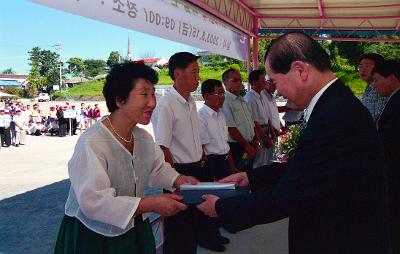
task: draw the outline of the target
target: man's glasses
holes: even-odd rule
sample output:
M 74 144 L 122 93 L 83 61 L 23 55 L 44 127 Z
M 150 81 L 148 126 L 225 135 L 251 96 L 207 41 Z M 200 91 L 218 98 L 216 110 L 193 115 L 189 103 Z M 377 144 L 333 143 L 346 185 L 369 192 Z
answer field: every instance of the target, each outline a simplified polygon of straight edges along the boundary
M 221 98 L 225 97 L 225 93 L 212 93 L 214 94 L 210 94 L 216 96 L 220 98 Z
M 230 78 L 226 79 L 226 80 L 234 82 L 242 82 L 242 79 L 238 78 Z

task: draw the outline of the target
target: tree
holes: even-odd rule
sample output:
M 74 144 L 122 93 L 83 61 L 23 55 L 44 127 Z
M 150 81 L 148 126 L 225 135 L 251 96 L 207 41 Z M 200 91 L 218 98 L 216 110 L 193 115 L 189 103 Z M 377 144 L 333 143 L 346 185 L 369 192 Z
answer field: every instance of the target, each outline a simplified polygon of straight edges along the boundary
M 30 64 L 32 67 L 30 73 L 30 81 L 34 84 L 40 84 L 40 87 L 46 87 L 48 91 L 54 85 L 60 83 L 58 54 L 49 50 L 43 50 L 39 47 L 35 47 L 30 51 L 28 52 L 30 56 L 29 59 L 31 61 Z
M 70 58 L 67 62 L 68 66 L 68 73 L 73 75 L 75 77 L 81 76 L 84 74 L 85 68 L 85 64 L 83 59 L 75 57 L 74 58 Z
M 9 68 L 4 70 L 0 73 L 3 74 L 16 74 L 16 72 L 11 68 Z
M 85 76 L 88 77 L 94 77 L 101 74 L 105 73 L 105 69 L 106 63 L 104 60 L 98 59 L 87 59 L 83 61 L 86 67 L 85 72 Z
M 110 70 L 115 64 L 120 63 L 122 58 L 120 53 L 117 51 L 114 51 L 110 52 L 110 54 L 106 63 Z

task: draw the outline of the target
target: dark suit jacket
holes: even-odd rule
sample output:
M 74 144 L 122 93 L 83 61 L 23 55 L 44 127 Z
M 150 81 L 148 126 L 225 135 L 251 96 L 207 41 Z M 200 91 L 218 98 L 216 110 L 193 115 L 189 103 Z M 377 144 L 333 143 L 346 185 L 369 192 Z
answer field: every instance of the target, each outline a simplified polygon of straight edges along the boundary
M 388 243 L 386 229 L 386 190 L 382 151 L 375 126 L 368 111 L 346 86 L 337 80 L 320 97 L 301 136 L 295 157 L 289 161 L 286 170 L 275 165 L 248 172 L 250 187 L 254 190 L 251 194 L 217 201 L 216 210 L 223 226 L 231 230 L 242 230 L 258 224 L 269 223 L 289 216 L 289 253 L 294 254 L 368 254 L 385 253 Z
M 392 244 L 394 252 L 392 253 L 400 253 L 400 147 L 399 149 L 400 141 L 400 90 L 399 90 L 391 96 L 380 116 L 377 123 L 379 136 L 383 145 L 387 168 L 388 184 L 389 210 L 390 218 L 389 223 L 392 236 Z
M 400 147 L 399 149 L 400 141 L 400 89 L 391 96 L 384 109 L 378 121 L 378 132 L 382 143 L 384 148 L 385 157 L 388 170 L 388 174 L 389 188 L 391 189 L 395 188 L 400 189 Z M 400 196 L 396 195 L 398 200 L 400 200 Z M 400 194 L 398 191 L 397 194 Z

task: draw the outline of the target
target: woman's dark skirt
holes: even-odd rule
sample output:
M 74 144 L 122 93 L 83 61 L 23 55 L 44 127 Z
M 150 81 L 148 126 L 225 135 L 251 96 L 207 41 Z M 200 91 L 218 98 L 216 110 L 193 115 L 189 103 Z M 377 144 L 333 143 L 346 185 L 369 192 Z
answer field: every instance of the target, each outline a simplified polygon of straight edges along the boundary
M 121 254 L 129 253 L 136 254 L 156 254 L 154 235 L 153 237 L 152 228 L 148 218 L 144 222 L 139 215 L 135 220 L 135 226 L 127 232 L 119 236 L 110 237 L 99 234 L 89 229 L 76 218 L 65 215 L 62 221 L 58 235 L 56 244 L 54 254 Z

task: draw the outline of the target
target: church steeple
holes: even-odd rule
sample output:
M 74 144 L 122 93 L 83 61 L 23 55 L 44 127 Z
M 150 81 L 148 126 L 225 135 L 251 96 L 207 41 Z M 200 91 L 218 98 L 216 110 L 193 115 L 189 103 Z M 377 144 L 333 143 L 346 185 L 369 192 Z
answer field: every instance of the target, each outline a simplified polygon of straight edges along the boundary
M 130 42 L 130 38 L 128 35 L 128 44 L 127 55 L 126 59 L 127 57 L 127 61 L 132 61 L 131 51 Z

